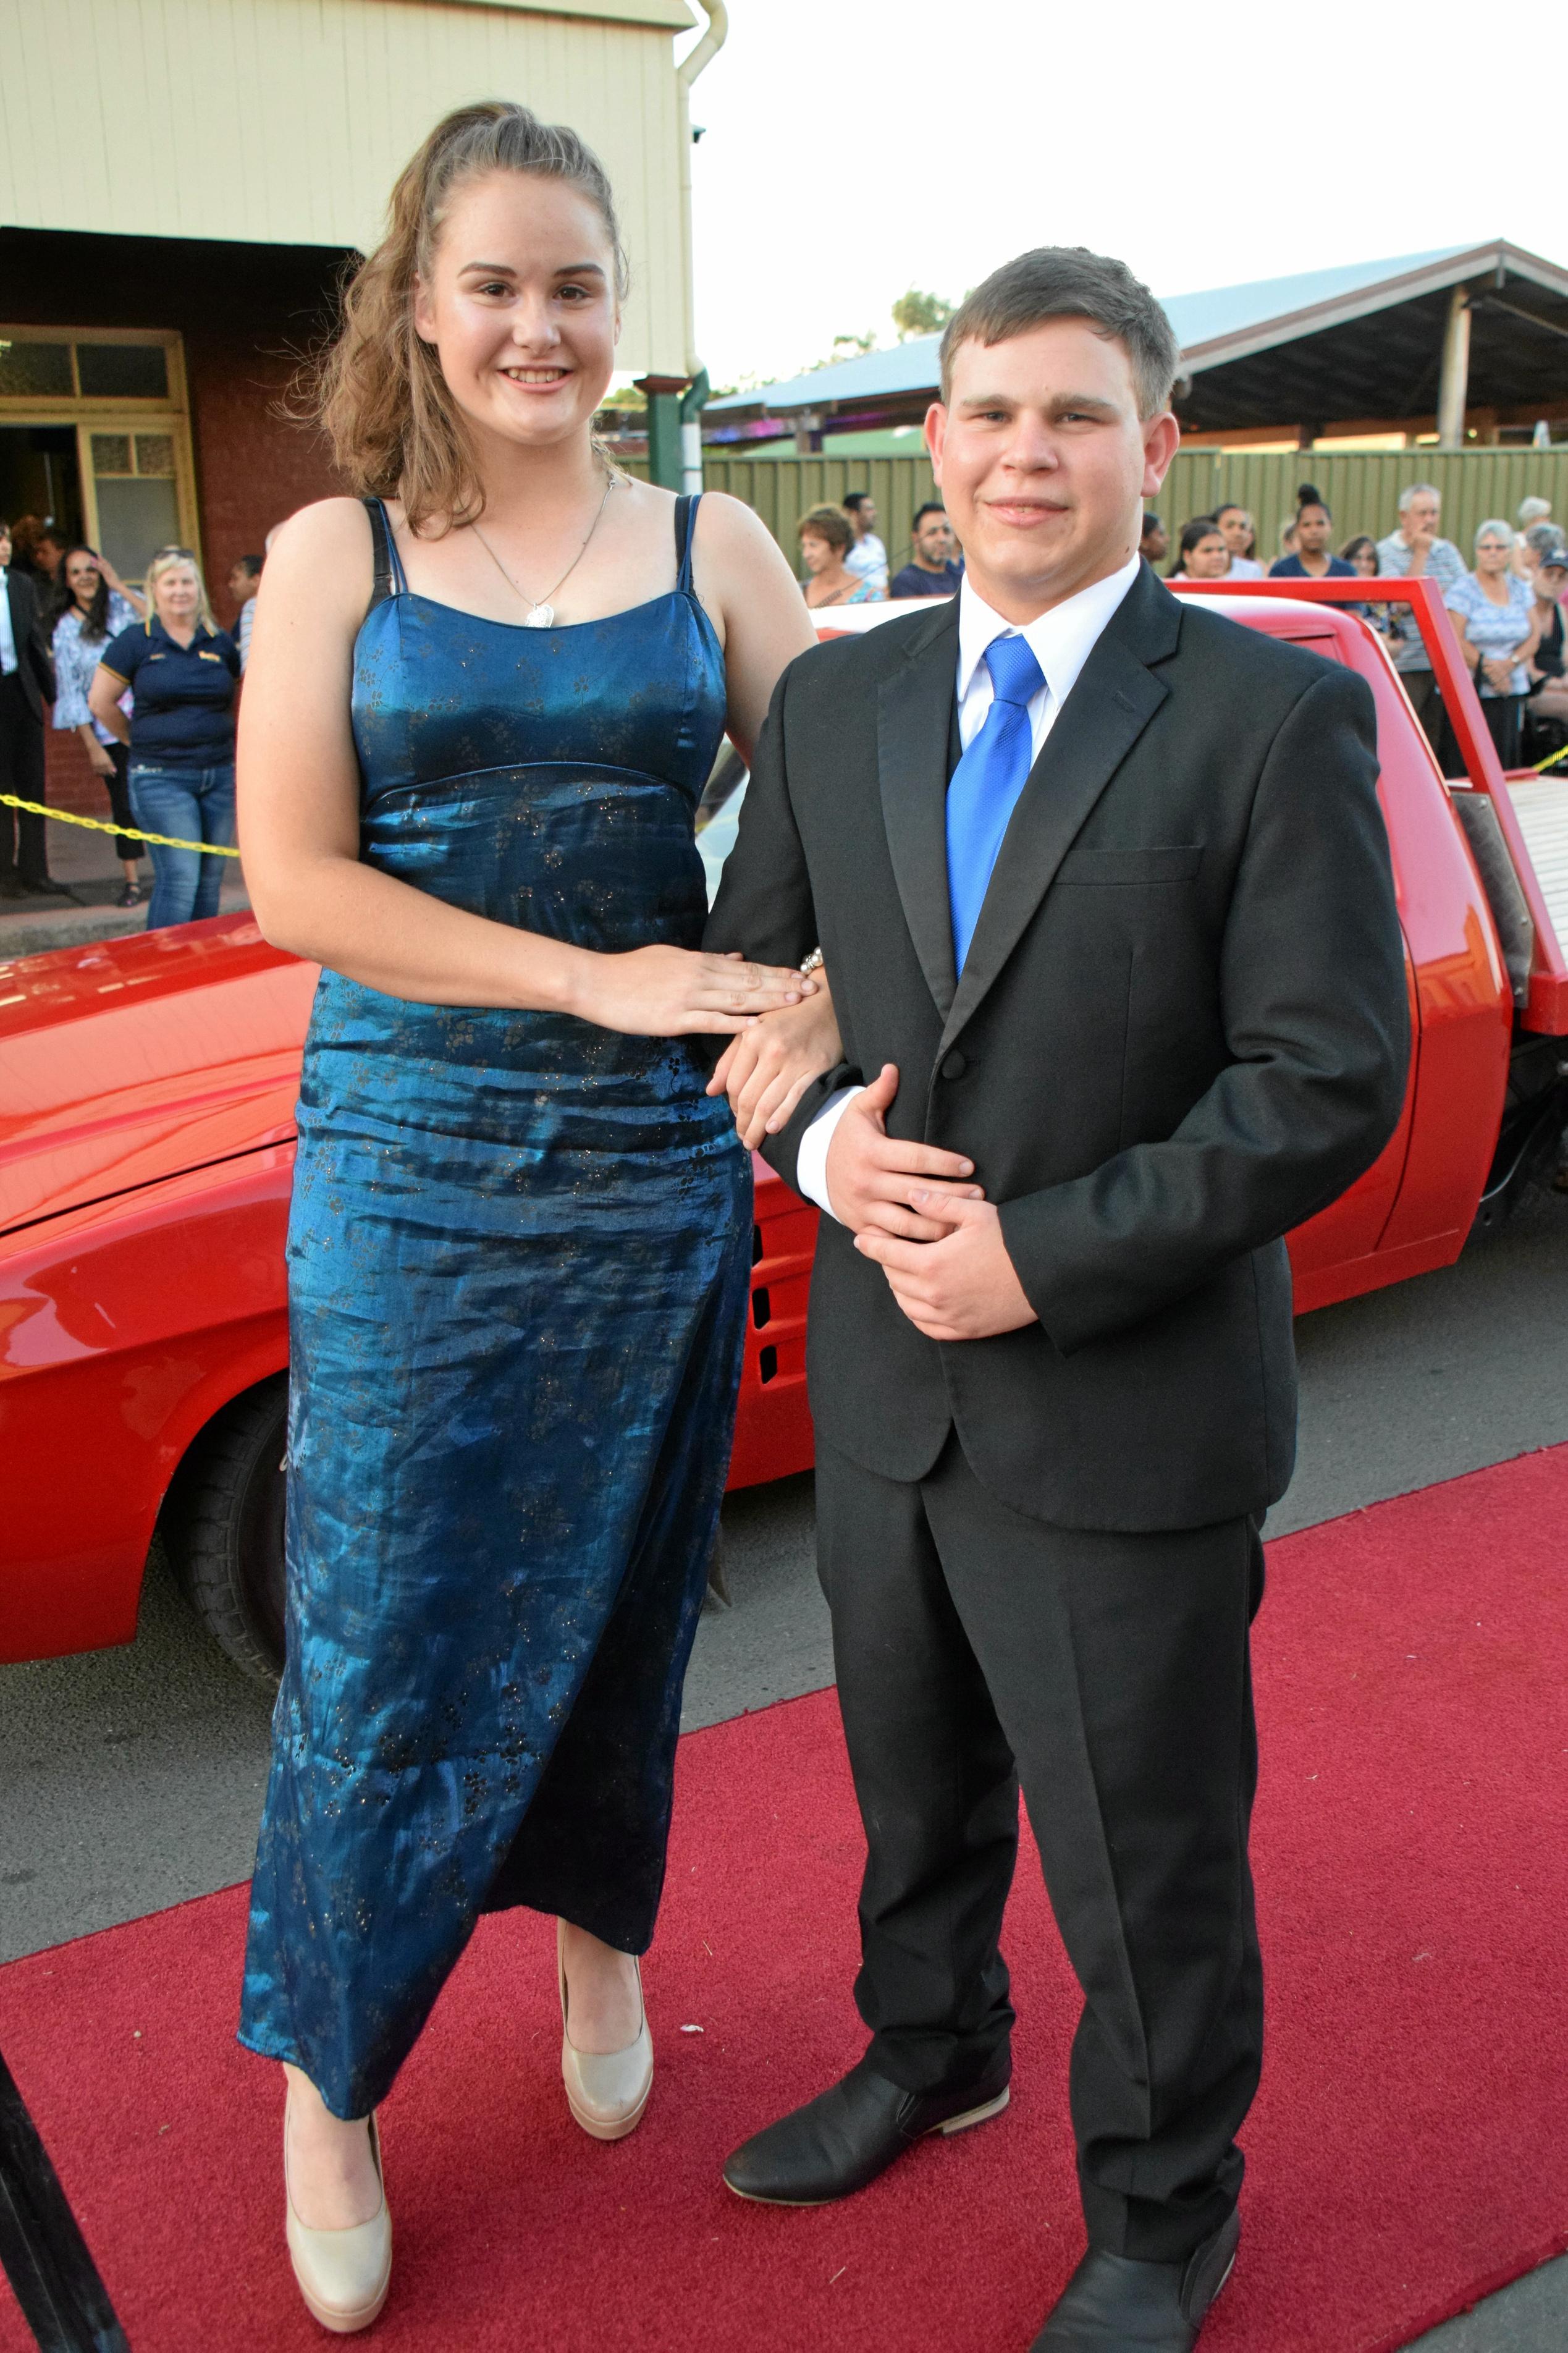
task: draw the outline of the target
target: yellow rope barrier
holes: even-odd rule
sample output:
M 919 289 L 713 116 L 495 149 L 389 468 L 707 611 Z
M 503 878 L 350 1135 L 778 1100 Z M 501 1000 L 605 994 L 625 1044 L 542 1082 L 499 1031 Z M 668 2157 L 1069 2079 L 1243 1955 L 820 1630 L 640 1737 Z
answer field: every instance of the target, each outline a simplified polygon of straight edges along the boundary
M 87 829 L 142 841 L 158 846 L 172 847 L 225 858 L 239 858 L 238 848 L 203 842 L 190 841 L 108 821 L 95 819 L 39 804 L 8 793 L 0 793 L 0 804 Z
M 1539 774 L 1553 766 L 1559 762 L 1568 757 L 1568 744 L 1544 760 L 1534 765 L 1533 772 Z

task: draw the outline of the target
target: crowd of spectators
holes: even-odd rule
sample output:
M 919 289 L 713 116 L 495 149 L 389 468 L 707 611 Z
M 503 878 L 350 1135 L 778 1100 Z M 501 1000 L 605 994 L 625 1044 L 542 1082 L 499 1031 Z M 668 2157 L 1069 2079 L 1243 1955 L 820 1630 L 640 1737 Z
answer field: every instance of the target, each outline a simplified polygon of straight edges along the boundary
M 232 831 L 233 683 L 247 657 L 263 555 L 241 556 L 227 582 L 237 612 L 233 636 L 216 628 L 192 551 L 164 547 L 149 559 L 145 594 L 125 583 L 107 557 L 46 518 L 29 514 L 0 526 L 0 790 L 38 805 L 47 803 L 45 731 L 77 735 L 108 799 L 123 879 L 117 904 L 129 909 L 141 903 L 142 845 L 130 829 L 176 830 L 189 814 L 194 839 L 221 844 Z M 78 898 L 48 872 L 48 828 L 45 816 L 0 807 L 0 899 Z M 222 873 L 219 860 L 154 849 L 149 927 L 212 911 Z M 155 658 L 167 663 L 157 674 L 140 733 L 132 680 L 139 660 Z M 164 769 L 181 772 L 171 786 Z
M 1568 674 L 1565 670 L 1563 599 L 1568 588 L 1568 543 L 1545 499 L 1527 497 L 1518 509 L 1517 528 L 1500 518 L 1487 519 L 1474 534 L 1471 566 L 1453 542 L 1441 534 L 1441 493 L 1434 484 L 1415 481 L 1401 491 L 1394 529 L 1382 540 L 1357 533 L 1334 553 L 1332 512 L 1316 484 L 1298 487 L 1295 512 L 1280 527 L 1280 555 L 1268 566 L 1269 578 L 1388 577 L 1432 579 L 1437 586 L 1503 765 L 1514 766 L 1568 744 Z M 1247 582 L 1261 577 L 1253 516 L 1238 504 L 1230 502 L 1183 524 L 1167 577 Z M 1412 607 L 1382 603 L 1353 607 L 1382 635 L 1418 717 L 1447 765 L 1455 749 L 1427 650 Z M 1142 551 L 1152 565 L 1170 552 L 1166 529 L 1157 513 L 1145 513 Z
M 910 561 L 890 579 L 887 549 L 878 532 L 879 516 L 870 492 L 848 492 L 838 508 L 824 503 L 802 515 L 796 528 L 805 577 L 801 586 L 807 607 L 953 596 L 963 576 L 962 556 L 943 506 L 933 500 L 917 509 L 910 528 Z
M 1568 544 L 1546 499 L 1528 496 L 1519 506 L 1516 526 L 1490 518 L 1475 533 L 1471 565 L 1441 530 L 1441 492 L 1431 483 L 1414 482 L 1401 491 L 1394 528 L 1382 539 L 1358 533 L 1335 550 L 1332 509 L 1316 483 L 1298 486 L 1294 512 L 1280 523 L 1278 555 L 1266 565 L 1258 553 L 1257 519 L 1242 504 L 1229 501 L 1182 525 L 1173 549 L 1160 514 L 1143 514 L 1141 553 L 1170 578 L 1213 582 L 1363 577 L 1428 578 L 1436 583 L 1503 765 L 1514 766 L 1568 744 L 1568 688 L 1563 599 L 1568 586 Z M 909 560 L 891 577 L 874 500 L 868 491 L 853 491 L 838 506 L 815 506 L 798 522 L 805 603 L 812 608 L 954 595 L 963 578 L 962 554 L 940 501 L 926 501 L 912 518 Z M 1382 601 L 1352 607 L 1383 638 L 1416 713 L 1447 767 L 1458 751 L 1413 608 Z M 240 572 L 257 559 L 245 559 L 229 582 L 243 608 L 239 634 L 243 655 L 249 609 Z

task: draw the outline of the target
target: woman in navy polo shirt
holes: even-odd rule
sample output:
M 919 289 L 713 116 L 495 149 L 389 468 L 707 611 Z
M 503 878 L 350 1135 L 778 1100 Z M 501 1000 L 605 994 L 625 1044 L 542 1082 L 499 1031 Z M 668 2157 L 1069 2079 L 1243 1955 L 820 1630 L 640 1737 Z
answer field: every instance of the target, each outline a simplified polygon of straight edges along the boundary
M 146 622 L 124 630 L 107 646 L 93 680 L 89 704 L 93 717 L 130 748 L 129 785 L 133 815 L 139 827 L 187 840 L 226 845 L 233 840 L 235 819 L 234 698 L 240 660 L 233 639 L 214 622 L 196 560 L 189 549 L 166 548 L 152 559 L 144 585 L 151 609 Z M 217 912 L 223 860 L 153 844 L 153 882 L 147 921 L 148 930 L 213 915 Z M 118 703 L 128 684 L 134 690 L 134 708 L 128 723 Z

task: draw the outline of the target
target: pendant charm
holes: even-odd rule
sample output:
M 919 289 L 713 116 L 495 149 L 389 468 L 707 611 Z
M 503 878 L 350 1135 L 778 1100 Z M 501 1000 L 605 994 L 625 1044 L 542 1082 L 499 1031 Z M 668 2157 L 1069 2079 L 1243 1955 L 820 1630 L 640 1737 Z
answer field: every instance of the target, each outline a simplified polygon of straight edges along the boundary
M 552 606 L 547 602 L 533 606 L 526 617 L 524 626 L 532 628 L 547 628 L 552 627 L 554 622 L 554 613 Z

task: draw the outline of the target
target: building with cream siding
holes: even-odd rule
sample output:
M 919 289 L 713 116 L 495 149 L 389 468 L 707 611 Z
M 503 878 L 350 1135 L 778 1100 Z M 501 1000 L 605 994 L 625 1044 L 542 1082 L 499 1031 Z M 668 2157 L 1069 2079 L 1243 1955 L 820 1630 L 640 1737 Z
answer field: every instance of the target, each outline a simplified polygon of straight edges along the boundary
M 100 545 L 133 579 L 154 546 L 175 537 L 200 548 L 215 587 L 279 519 L 332 486 L 319 440 L 280 414 L 279 402 L 302 357 L 331 331 L 342 274 L 378 234 L 392 180 L 436 120 L 453 105 L 483 97 L 510 97 L 580 130 L 608 166 L 634 269 L 620 352 L 622 366 L 674 385 L 691 376 L 687 87 L 699 54 L 678 71 L 675 37 L 700 22 L 682 0 L 50 0 L 0 11 L 0 515 L 53 515 L 63 529 Z M 701 3 L 713 26 L 698 48 L 710 54 L 722 34 L 723 9 Z

